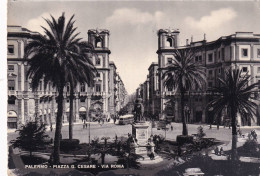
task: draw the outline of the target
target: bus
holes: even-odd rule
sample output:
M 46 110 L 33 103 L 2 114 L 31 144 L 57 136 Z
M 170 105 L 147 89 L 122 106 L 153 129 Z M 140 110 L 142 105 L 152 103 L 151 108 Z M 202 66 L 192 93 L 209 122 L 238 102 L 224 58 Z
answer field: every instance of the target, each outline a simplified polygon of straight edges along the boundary
M 130 114 L 128 114 L 126 115 L 120 116 L 119 119 L 119 125 L 123 125 L 132 124 L 134 121 L 134 115 Z

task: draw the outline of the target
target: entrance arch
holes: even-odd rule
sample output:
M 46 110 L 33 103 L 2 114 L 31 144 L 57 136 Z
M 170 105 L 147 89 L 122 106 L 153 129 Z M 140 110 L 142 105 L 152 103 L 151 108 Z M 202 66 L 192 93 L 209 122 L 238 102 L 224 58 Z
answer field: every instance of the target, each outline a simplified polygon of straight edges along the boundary
M 79 117 L 83 122 L 83 120 L 87 120 L 87 109 L 84 107 L 80 107 L 79 110 Z
M 8 128 L 13 128 L 17 129 L 17 113 L 14 111 L 9 111 L 7 114 L 7 119 L 8 117 L 7 122 Z

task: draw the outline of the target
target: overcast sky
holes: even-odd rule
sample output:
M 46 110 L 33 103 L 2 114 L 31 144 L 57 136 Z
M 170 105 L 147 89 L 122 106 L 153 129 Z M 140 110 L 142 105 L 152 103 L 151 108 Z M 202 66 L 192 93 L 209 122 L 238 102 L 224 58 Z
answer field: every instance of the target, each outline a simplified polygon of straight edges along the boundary
M 140 83 L 144 82 L 148 73 L 148 68 L 151 62 L 157 62 L 158 58 L 156 53 L 158 41 L 157 40 L 157 30 L 163 28 L 180 29 L 180 44 L 184 45 L 187 38 L 193 37 L 193 41 L 202 40 L 204 32 L 208 41 L 215 40 L 222 36 L 233 34 L 237 31 L 248 31 L 260 34 L 260 6 L 259 2 L 190 2 L 178 2 L 174 1 L 160 2 L 153 1 L 133 2 L 120 1 L 108 2 L 88 2 L 84 1 L 72 2 L 63 1 L 55 2 L 33 2 L 17 1 L 8 1 L 8 25 L 20 25 L 29 29 L 29 30 L 42 32 L 40 25 L 46 25 L 42 17 L 49 18 L 51 13 L 55 17 L 60 16 L 64 11 L 67 19 L 74 13 L 76 21 L 75 25 L 83 38 L 87 41 L 87 33 L 88 29 L 106 29 L 110 30 L 110 48 L 111 52 L 110 59 L 115 62 L 119 73 L 124 83 L 128 93 L 133 93 Z

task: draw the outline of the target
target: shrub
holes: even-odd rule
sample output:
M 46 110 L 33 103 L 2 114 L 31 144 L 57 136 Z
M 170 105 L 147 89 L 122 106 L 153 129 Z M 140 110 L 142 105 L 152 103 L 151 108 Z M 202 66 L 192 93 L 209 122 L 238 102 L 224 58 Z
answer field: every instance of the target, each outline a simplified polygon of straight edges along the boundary
M 248 139 L 243 146 L 244 149 L 249 152 L 254 152 L 259 151 L 258 146 L 258 145 L 257 141 L 250 139 Z
M 199 126 L 197 129 L 197 137 L 200 139 L 204 137 L 205 136 L 207 135 L 205 134 L 202 126 Z
M 18 130 L 16 131 L 19 131 L 19 135 L 16 139 L 11 141 L 11 143 L 14 148 L 18 148 L 29 151 L 30 153 L 30 157 L 32 156 L 32 152 L 40 149 L 44 149 L 46 146 L 50 144 L 50 141 L 45 139 L 49 139 L 49 137 L 46 133 L 46 125 L 44 124 L 38 124 L 35 122 L 30 122 L 26 124 L 21 126 L 22 127 Z
M 60 142 L 60 149 L 62 150 L 66 150 L 64 151 L 68 150 L 72 150 L 75 149 L 79 147 L 79 142 L 81 142 L 77 139 L 70 139 L 72 140 L 68 139 L 62 139 Z
M 182 145 L 188 143 L 193 143 L 193 136 L 188 136 L 178 135 L 176 140 L 178 144 L 178 145 Z

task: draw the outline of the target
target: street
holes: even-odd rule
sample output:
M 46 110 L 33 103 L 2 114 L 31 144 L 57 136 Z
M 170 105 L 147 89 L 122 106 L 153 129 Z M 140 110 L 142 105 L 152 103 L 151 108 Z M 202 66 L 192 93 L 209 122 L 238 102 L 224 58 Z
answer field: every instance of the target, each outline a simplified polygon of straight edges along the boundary
M 100 140 L 103 137 L 110 137 L 109 141 L 114 140 L 116 134 L 119 138 L 122 136 L 127 137 L 128 133 L 132 133 L 132 125 L 121 125 L 105 122 L 102 126 L 95 122 L 90 124 L 90 135 L 91 141 L 95 137 L 99 137 Z M 205 138 L 206 137 L 211 138 L 215 138 L 221 141 L 230 141 L 232 137 L 231 133 L 231 129 L 227 128 L 223 128 L 221 125 L 219 130 L 217 130 L 216 126 L 213 126 L 212 129 L 209 129 L 209 125 L 201 124 L 206 134 Z M 81 143 L 89 143 L 89 126 L 83 129 L 83 122 L 78 123 L 74 124 L 73 131 L 73 139 L 79 139 Z M 182 131 L 182 123 L 172 123 L 173 128 L 172 132 L 169 124 L 167 127 L 170 129 L 166 133 L 166 139 L 175 141 L 177 135 L 181 135 Z M 165 130 L 157 130 L 157 128 L 151 129 L 149 126 L 148 131 L 148 136 L 157 134 L 157 135 L 161 134 L 161 135 L 165 136 Z M 197 133 L 197 128 L 201 125 L 197 124 L 188 124 L 188 131 L 189 135 Z M 68 124 L 64 124 L 62 128 L 62 138 L 68 138 L 69 134 L 69 128 Z M 240 127 L 243 134 L 247 133 L 254 129 L 260 129 L 260 127 Z M 18 136 L 18 132 L 9 132 L 8 135 L 8 142 L 14 139 Z M 54 138 L 55 128 L 52 132 L 48 130 L 47 133 L 50 137 Z

